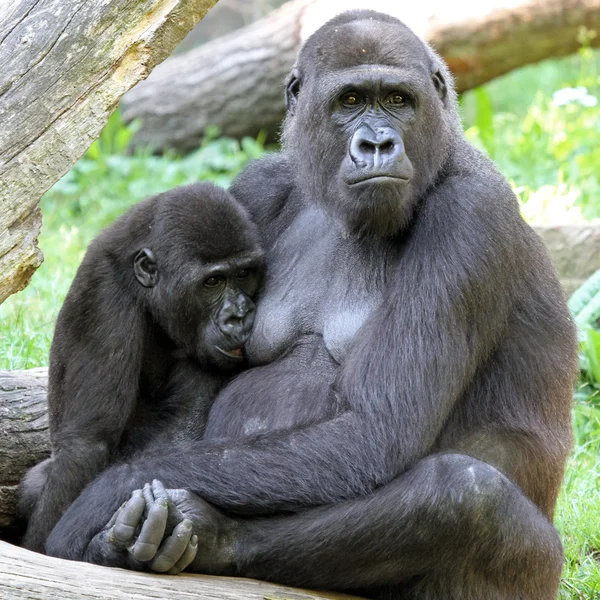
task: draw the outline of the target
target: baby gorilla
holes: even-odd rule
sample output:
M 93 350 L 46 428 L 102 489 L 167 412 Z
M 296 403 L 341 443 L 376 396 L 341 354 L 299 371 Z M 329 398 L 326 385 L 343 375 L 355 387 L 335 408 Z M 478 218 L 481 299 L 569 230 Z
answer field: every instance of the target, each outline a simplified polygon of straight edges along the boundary
M 203 183 L 177 188 L 140 202 L 104 231 L 91 243 L 59 313 L 50 353 L 48 400 L 52 456 L 30 470 L 21 485 L 19 502 L 22 514 L 30 519 L 23 544 L 30 549 L 44 553 L 46 539 L 65 510 L 95 476 L 111 464 L 163 440 L 198 439 L 203 435 L 208 411 L 217 391 L 244 362 L 243 347 L 251 332 L 256 308 L 252 300 L 257 291 L 263 271 L 263 255 L 255 228 L 244 209 L 228 193 L 211 184 Z

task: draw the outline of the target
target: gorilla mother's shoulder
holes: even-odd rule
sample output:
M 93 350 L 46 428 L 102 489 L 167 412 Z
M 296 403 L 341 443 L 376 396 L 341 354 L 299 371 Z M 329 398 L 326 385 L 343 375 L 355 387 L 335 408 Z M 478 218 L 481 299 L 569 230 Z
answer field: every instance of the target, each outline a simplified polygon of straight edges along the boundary
M 274 153 L 252 162 L 243 171 L 233 182 L 229 191 L 241 205 L 247 209 L 255 223 L 260 226 L 267 224 L 282 211 L 294 187 L 293 171 L 289 161 L 285 155 L 280 153 Z

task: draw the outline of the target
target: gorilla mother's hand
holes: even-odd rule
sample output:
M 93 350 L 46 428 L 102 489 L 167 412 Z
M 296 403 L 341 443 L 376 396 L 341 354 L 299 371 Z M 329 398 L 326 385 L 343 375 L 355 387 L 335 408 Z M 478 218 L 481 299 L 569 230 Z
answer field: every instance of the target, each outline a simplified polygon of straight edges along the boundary
M 105 528 L 92 539 L 87 551 L 96 556 L 103 555 L 102 563 L 128 567 L 139 570 L 149 570 L 160 573 L 177 574 L 186 568 L 194 561 L 194 571 L 205 573 L 223 573 L 227 571 L 231 558 L 231 536 L 226 534 L 230 520 L 216 509 L 188 490 L 180 489 L 166 489 L 160 481 L 155 480 L 132 493 L 131 498 L 116 511 Z

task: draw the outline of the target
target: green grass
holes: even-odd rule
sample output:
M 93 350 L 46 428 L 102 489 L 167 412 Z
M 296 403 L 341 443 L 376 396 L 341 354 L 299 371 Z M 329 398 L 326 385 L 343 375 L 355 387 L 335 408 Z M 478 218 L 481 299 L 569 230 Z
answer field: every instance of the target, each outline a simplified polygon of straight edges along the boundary
M 26 289 L 0 305 L 0 368 L 23 369 L 46 364 L 55 318 L 88 243 L 97 233 L 139 199 L 180 184 L 205 179 L 226 186 L 247 161 L 263 154 L 263 143 L 247 139 L 240 144 L 232 140 L 212 138 L 196 152 L 184 158 L 171 155 L 156 158 L 142 152 L 129 157 L 125 151 L 132 130 L 123 128 L 116 115 L 83 159 L 43 197 L 41 204 L 44 222 L 39 242 L 46 259 Z M 490 154 L 512 184 L 522 204 L 523 215 L 531 221 L 575 222 L 600 217 L 600 104 L 592 101 L 599 96 L 600 54 L 583 47 L 579 55 L 524 68 L 464 95 L 461 101 L 467 137 Z M 573 414 L 575 444 L 557 510 L 557 524 L 563 537 L 567 559 L 560 599 L 566 600 L 600 599 L 600 390 L 588 384 L 579 390 Z M 571 93 L 571 101 L 561 102 L 559 89 L 585 87 L 584 92 Z
M 561 534 L 566 556 L 566 561 L 560 595 L 561 600 L 597 600 L 600 596 L 600 404 L 598 396 L 600 392 L 586 389 L 579 395 L 574 412 L 575 448 L 567 466 L 564 485 L 561 491 L 556 514 L 556 524 Z

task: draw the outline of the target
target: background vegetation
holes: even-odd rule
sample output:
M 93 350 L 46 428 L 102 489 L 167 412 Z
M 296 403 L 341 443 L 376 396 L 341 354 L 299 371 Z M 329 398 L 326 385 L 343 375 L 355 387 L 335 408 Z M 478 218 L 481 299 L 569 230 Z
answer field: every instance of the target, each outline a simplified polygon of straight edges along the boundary
M 45 221 L 39 243 L 46 259 L 28 288 L 0 305 L 0 369 L 24 369 L 46 364 L 56 315 L 89 241 L 134 202 L 174 186 L 205 178 L 226 187 L 247 161 L 262 155 L 265 150 L 262 139 L 237 141 L 217 137 L 214 130 L 200 149 L 184 158 L 172 155 L 157 157 L 144 152 L 129 156 L 126 151 L 133 127 L 124 127 L 115 113 L 100 138 L 70 172 L 44 196 L 41 206 Z M 467 137 L 490 154 L 513 186 L 521 202 L 524 216 L 531 222 L 567 223 L 600 218 L 600 107 L 599 54 L 588 50 L 583 32 L 580 55 L 527 67 L 468 93 L 461 99 Z M 561 599 L 600 599 L 600 334 L 582 332 L 582 357 L 585 370 L 577 390 L 573 414 L 576 443 L 557 512 L 557 523 L 564 541 L 567 557 Z

